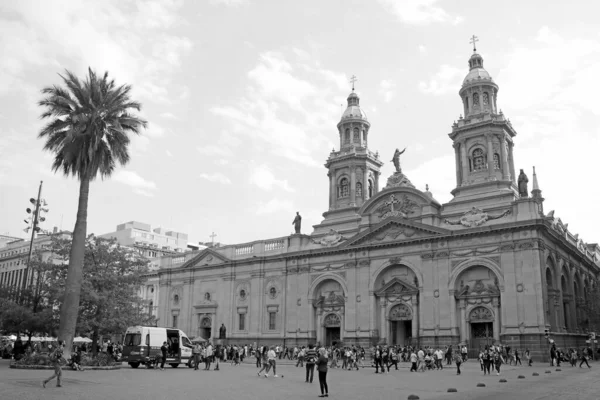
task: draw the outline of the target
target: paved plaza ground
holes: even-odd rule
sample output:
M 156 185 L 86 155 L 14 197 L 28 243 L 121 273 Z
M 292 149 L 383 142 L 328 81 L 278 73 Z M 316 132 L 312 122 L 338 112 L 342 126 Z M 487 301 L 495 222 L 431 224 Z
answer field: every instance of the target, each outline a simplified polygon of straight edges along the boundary
M 278 369 L 279 378 L 257 378 L 255 367 L 249 362 L 237 367 L 222 365 L 220 371 L 196 371 L 186 368 L 167 368 L 163 371 L 139 368 L 134 370 L 125 365 L 122 370 L 108 371 L 63 371 L 64 383 L 62 388 L 56 388 L 52 381 L 45 390 L 41 386 L 41 381 L 51 375 L 51 371 L 8 369 L 8 360 L 1 360 L 0 365 L 0 399 L 17 399 L 21 400 L 38 399 L 87 399 L 91 400 L 110 399 L 148 400 L 161 399 L 229 399 L 236 400 L 259 399 L 263 400 L 276 399 L 291 400 L 317 398 L 319 387 L 316 373 L 313 385 L 304 382 L 304 371 L 291 365 L 280 365 Z M 371 367 L 351 372 L 338 369 L 330 370 L 328 374 L 330 397 L 339 399 L 404 400 L 411 394 L 417 394 L 422 399 L 503 399 L 520 400 L 553 399 L 570 400 L 600 399 L 600 363 L 592 363 L 592 369 L 564 366 L 558 371 L 553 367 L 538 364 L 533 367 L 504 367 L 501 376 L 483 376 L 477 363 L 470 361 L 463 365 L 463 374 L 457 377 L 455 368 L 423 373 L 410 373 L 405 363 L 398 372 L 393 370 L 388 374 L 376 375 Z M 447 393 L 447 388 L 456 388 L 458 393 Z M 477 383 L 485 383 L 486 387 L 477 387 Z M 507 379 L 506 383 L 499 383 L 500 378 Z M 540 376 L 531 376 L 536 371 Z M 517 379 L 522 374 L 526 379 Z M 546 375 L 545 370 L 553 371 Z

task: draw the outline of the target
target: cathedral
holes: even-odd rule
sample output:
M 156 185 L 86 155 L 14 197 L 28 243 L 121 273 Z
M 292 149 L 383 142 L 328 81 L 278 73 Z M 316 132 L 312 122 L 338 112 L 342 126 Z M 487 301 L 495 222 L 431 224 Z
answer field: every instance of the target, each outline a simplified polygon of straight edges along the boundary
M 600 279 L 600 245 L 587 244 L 552 212 L 546 212 L 535 170 L 531 171 L 531 193 L 527 173 L 514 167 L 514 155 L 517 131 L 498 108 L 498 86 L 483 66 L 483 57 L 475 51 L 468 61 L 469 69 L 459 91 L 463 113 L 448 135 L 455 154 L 456 184 L 451 201 L 441 205 L 428 190 L 420 191 L 402 171 L 399 150 L 394 155 L 395 172 L 385 179 L 379 172 L 383 164 L 378 153 L 369 149 L 370 124 L 354 89 L 347 99 L 347 107 L 338 123 L 339 149 L 331 152 L 325 164 L 329 181 L 329 204 L 323 218 L 310 235 L 303 234 L 214 248 L 179 256 L 181 261 L 158 271 L 159 298 L 158 313 L 160 324 L 176 326 L 191 336 L 219 339 L 219 327 L 226 326 L 226 342 L 244 344 L 301 344 L 314 343 L 370 346 L 376 344 L 435 346 L 464 343 L 473 355 L 483 346 L 498 343 L 530 351 L 536 359 L 548 358 L 549 338 L 560 347 L 584 346 L 588 332 L 594 329 L 589 296 Z

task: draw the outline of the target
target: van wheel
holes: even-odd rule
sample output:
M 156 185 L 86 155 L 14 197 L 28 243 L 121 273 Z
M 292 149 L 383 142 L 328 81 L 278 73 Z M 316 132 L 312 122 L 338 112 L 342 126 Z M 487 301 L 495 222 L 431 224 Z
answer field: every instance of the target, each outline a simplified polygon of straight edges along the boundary
M 174 363 L 170 364 L 172 368 L 176 368 L 180 365 L 177 363 Z
M 136 368 L 138 368 L 140 364 L 139 362 L 133 362 L 129 363 L 130 366 L 135 369 Z
M 195 361 L 192 359 L 190 359 L 187 365 L 189 369 L 190 368 L 195 368 Z

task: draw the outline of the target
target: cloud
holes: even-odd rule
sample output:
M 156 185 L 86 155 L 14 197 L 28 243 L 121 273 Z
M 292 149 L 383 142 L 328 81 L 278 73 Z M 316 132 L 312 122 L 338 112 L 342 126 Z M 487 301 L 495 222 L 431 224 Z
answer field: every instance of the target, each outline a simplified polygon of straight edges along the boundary
M 455 25 L 460 23 L 465 19 L 461 16 L 451 15 L 442 8 L 436 5 L 439 0 L 379 0 L 380 3 L 388 10 L 396 15 L 401 22 L 413 25 L 426 25 L 434 23 L 450 23 Z
M 233 156 L 232 150 L 228 147 L 220 145 L 204 145 L 199 147 L 198 145 L 197 150 L 200 154 L 210 156 L 214 156 L 229 157 Z
M 426 46 L 422 45 L 420 45 L 419 44 L 418 49 L 421 54 L 426 54 L 428 50 L 427 50 Z
M 173 79 L 180 68 L 183 58 L 190 53 L 193 44 L 189 38 L 172 34 L 169 30 L 183 25 L 184 21 L 178 14 L 182 1 L 169 1 L 125 2 L 118 0 L 110 0 L 99 2 L 88 0 L 73 2 L 57 0 L 48 0 L 40 3 L 25 0 L 3 5 L 4 17 L 0 17 L 0 53 L 4 55 L 0 61 L 0 69 L 4 72 L 0 77 L 0 94 L 20 89 L 21 85 L 28 83 L 31 73 L 42 66 L 61 72 L 67 60 L 69 69 L 78 75 L 83 75 L 89 65 L 99 72 L 108 71 L 118 84 L 126 82 L 133 85 L 132 95 L 135 99 L 161 103 L 171 102 L 170 94 L 183 91 L 182 85 L 175 84 Z
M 394 82 L 390 80 L 383 80 L 380 82 L 379 89 L 379 94 L 383 96 L 385 102 L 389 103 L 392 99 L 394 96 L 394 90 L 396 86 Z
M 335 105 L 340 103 L 340 87 L 347 84 L 343 74 L 320 67 L 318 61 L 307 60 L 304 50 L 296 48 L 281 52 L 268 51 L 260 55 L 257 65 L 248 72 L 249 82 L 244 96 L 233 104 L 218 105 L 211 108 L 211 112 L 228 120 L 231 125 L 231 133 L 247 140 L 262 151 L 268 151 L 278 156 L 307 166 L 321 167 L 323 163 L 312 158 L 322 149 L 334 146 L 330 136 L 320 132 L 330 132 L 332 121 L 339 119 L 339 108 Z
M 293 193 L 294 189 L 290 187 L 287 180 L 280 180 L 276 179 L 274 175 L 270 169 L 267 165 L 263 164 L 254 168 L 250 176 L 250 183 L 255 185 L 264 190 L 271 191 L 274 187 L 278 187 L 284 190 Z
M 443 95 L 450 93 L 458 93 L 462 80 L 468 71 L 465 69 L 452 66 L 447 64 L 443 64 L 435 75 L 430 78 L 429 82 L 419 82 L 419 88 L 424 94 Z
M 179 118 L 172 113 L 170 112 L 164 112 L 163 114 L 162 112 L 159 116 L 166 119 L 171 119 L 176 120 Z
M 166 154 L 168 157 L 172 157 L 174 155 L 170 152 L 172 151 L 166 150 L 165 149 Z
M 294 210 L 293 203 L 289 200 L 283 200 L 276 198 L 274 198 L 265 203 L 260 202 L 256 209 L 256 214 L 260 215 L 277 213 L 278 212 L 290 212 Z
M 231 181 L 228 177 L 221 173 L 213 173 L 211 174 L 203 173 L 199 175 L 202 178 L 212 182 L 224 184 L 231 184 Z
M 154 196 L 154 192 L 157 188 L 154 182 L 147 180 L 142 177 L 137 173 L 133 171 L 119 170 L 113 177 L 114 180 L 129 186 L 132 188 L 134 193 L 150 197 Z
M 248 4 L 248 0 L 210 0 L 210 4 L 214 6 L 222 5 L 228 7 L 237 7 Z

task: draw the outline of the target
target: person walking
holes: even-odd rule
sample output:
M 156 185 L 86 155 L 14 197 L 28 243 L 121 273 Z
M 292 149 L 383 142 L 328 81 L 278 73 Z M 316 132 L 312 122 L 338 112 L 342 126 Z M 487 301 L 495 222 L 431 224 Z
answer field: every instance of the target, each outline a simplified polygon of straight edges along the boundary
M 264 370 L 265 372 L 265 377 L 266 377 L 270 369 L 269 363 L 268 360 L 268 348 L 267 346 L 263 346 L 261 355 L 262 361 L 262 367 L 258 373 L 256 374 L 260 377 L 261 372 Z
M 164 372 L 164 364 L 165 366 L 167 356 L 168 348 L 167 342 L 165 341 L 161 347 L 160 349 L 161 351 L 161 361 L 160 370 L 163 370 Z
M 585 362 L 588 368 L 592 368 L 591 367 L 588 362 L 588 357 L 589 359 L 588 353 L 588 349 L 584 348 L 581 353 L 581 361 L 579 365 L 580 368 L 582 368 L 582 364 Z
M 319 357 L 316 364 L 317 364 L 319 381 L 321 393 L 318 397 L 328 397 L 327 373 L 328 360 L 326 356 L 325 349 L 321 348 L 319 351 Z
M 305 355 L 306 365 L 306 378 L 305 383 L 312 383 L 313 381 L 315 365 L 317 360 L 317 354 L 312 344 L 309 344 Z
M 273 369 L 274 377 L 277 378 L 278 376 L 276 373 L 276 362 L 277 354 L 274 349 L 272 345 L 271 347 L 267 354 L 268 361 L 269 367 Z M 268 372 L 265 375 L 265 377 L 269 377 Z
M 458 352 L 456 352 L 454 356 L 454 360 L 457 368 L 457 375 L 461 375 L 461 372 L 460 367 L 462 363 L 462 357 L 460 353 Z
M 209 342 L 205 350 L 206 351 L 205 362 L 205 370 L 210 370 L 210 366 L 212 361 L 213 353 L 213 347 L 211 343 Z
M 63 356 L 64 341 L 58 341 L 58 345 L 54 351 L 50 355 L 50 360 L 54 367 L 54 374 L 50 377 L 48 379 L 44 380 L 42 384 L 43 388 L 45 388 L 47 383 L 55 378 L 57 379 L 57 383 L 56 387 L 62 387 L 61 381 L 62 377 L 61 361 Z
M 199 370 L 201 348 L 199 343 L 196 343 L 194 346 L 193 350 L 192 350 L 194 362 L 194 370 Z
M 418 358 L 416 353 L 412 349 L 410 356 L 411 367 L 410 372 L 418 372 L 417 366 Z

